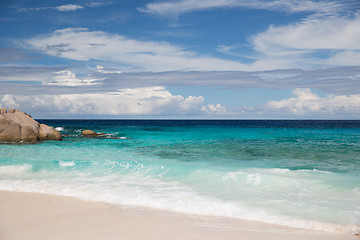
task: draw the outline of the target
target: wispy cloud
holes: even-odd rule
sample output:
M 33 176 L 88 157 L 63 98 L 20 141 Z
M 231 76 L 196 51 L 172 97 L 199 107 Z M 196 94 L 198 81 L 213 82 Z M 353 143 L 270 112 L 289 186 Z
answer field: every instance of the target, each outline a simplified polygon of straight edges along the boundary
M 229 55 L 243 58 L 252 59 L 256 60 L 258 58 L 250 56 L 244 54 L 236 53 L 235 50 L 242 47 L 241 45 L 225 45 L 221 44 L 223 45 L 218 45 L 216 49 L 218 52 Z
M 94 60 L 116 64 L 122 67 L 124 71 L 149 71 L 153 72 L 172 71 L 259 71 L 280 69 L 307 68 L 313 66 L 359 66 L 360 50 L 360 31 L 356 27 L 360 20 L 359 16 L 352 19 L 343 19 L 342 24 L 334 24 L 332 28 L 322 28 L 323 34 L 316 35 L 316 31 L 323 26 L 330 26 L 335 19 L 314 23 L 304 23 L 304 25 L 294 25 L 283 27 L 272 27 L 268 30 L 251 38 L 251 42 L 255 48 L 262 55 L 254 56 L 245 56 L 231 53 L 232 47 L 223 45 L 218 47 L 218 51 L 244 58 L 251 59 L 250 63 L 246 59 L 243 63 L 241 59 L 237 61 L 218 58 L 200 54 L 166 42 L 142 41 L 100 31 L 90 31 L 85 28 L 69 28 L 55 31 L 47 35 L 40 35 L 24 41 L 27 48 L 39 50 L 48 55 L 80 61 L 89 61 Z M 347 36 L 346 38 L 338 38 L 339 32 Z M 297 34 L 296 40 L 292 37 Z M 342 60 L 348 58 L 349 62 Z
M 258 9 L 265 9 L 273 11 L 283 11 L 292 13 L 297 12 L 303 12 L 309 16 L 296 22 L 290 23 L 286 25 L 272 25 L 265 31 L 248 37 L 247 41 L 253 55 L 238 53 L 233 50 L 242 45 L 238 43 L 228 44 L 219 44 L 216 50 L 227 55 L 238 57 L 238 62 L 246 63 L 247 68 L 240 69 L 249 71 L 260 70 L 301 68 L 340 66 L 358 66 L 360 63 L 360 13 L 351 10 L 351 2 L 325 1 L 293 1 L 287 0 L 271 1 L 259 0 L 253 1 L 231 0 L 212 0 L 204 1 L 181 0 L 177 1 L 148 3 L 146 7 L 138 10 L 143 12 L 165 16 L 177 16 L 187 12 L 208 10 L 218 8 L 234 8 L 238 7 Z
M 203 56 L 197 53 L 185 50 L 178 46 L 172 45 L 167 42 L 141 41 L 114 34 L 110 34 L 100 31 L 92 31 L 82 28 L 70 28 L 66 29 L 58 30 L 48 35 L 42 35 L 25 41 L 28 47 L 43 51 L 45 53 L 50 55 L 74 60 L 83 61 L 96 60 L 121 64 L 126 67 L 138 69 L 138 71 L 161 71 L 184 70 L 188 71 L 193 70 L 243 70 L 249 67 L 241 63 L 207 56 Z
M 184 0 L 177 0 L 179 1 L 149 3 L 143 8 L 138 8 L 139 11 L 147 13 L 170 17 L 178 16 L 185 13 L 197 11 L 211 10 L 217 8 L 236 8 L 240 7 L 256 9 L 263 9 L 275 11 L 283 11 L 292 13 L 297 12 L 333 12 L 342 7 L 342 5 L 333 1 L 290 0 L 266 1 L 268 0 L 255 0 L 251 1 L 245 0 L 208 0 L 204 1 Z
M 259 53 L 258 60 L 254 65 L 257 65 L 265 62 L 278 61 L 284 66 L 288 65 L 288 68 L 294 67 L 307 68 L 337 66 L 360 66 L 360 13 L 357 12 L 353 14 L 315 17 L 310 17 L 300 22 L 282 26 L 271 25 L 266 31 L 253 36 L 249 38 L 249 42 L 253 45 L 253 49 Z M 287 63 L 281 62 L 286 61 Z
M 111 2 L 89 2 L 91 3 L 87 3 L 87 6 L 91 7 L 95 7 L 106 6 L 111 5 Z
M 52 8 L 55 9 L 59 11 L 75 11 L 79 9 L 81 9 L 84 7 L 79 5 L 73 4 L 65 4 L 67 5 L 63 5 L 56 7 Z
M 190 86 L 220 86 L 232 89 L 236 88 L 240 89 L 253 88 L 278 89 L 309 88 L 313 88 L 320 89 L 325 92 L 339 94 L 352 94 L 357 93 L 360 88 L 360 67 L 341 67 L 337 68 L 333 68 L 306 70 L 296 69 L 251 72 L 237 71 L 220 71 L 216 72 L 208 71 L 198 71 L 188 72 L 178 71 L 155 73 L 133 73 L 111 74 L 96 73 L 96 78 L 106 78 L 104 84 L 108 84 L 121 87 L 116 84 L 126 84 L 133 87 L 140 86 L 158 85 L 171 86 L 177 85 Z
M 122 72 L 120 68 L 96 66 L 89 68 L 88 67 L 84 73 L 84 69 L 59 67 L 32 67 L 0 66 L 0 94 L 11 93 L 15 94 L 20 93 L 27 95 L 32 94 L 38 94 L 45 91 L 54 94 L 65 94 L 77 92 L 81 93 L 94 92 L 106 92 L 121 88 L 137 88 L 147 86 L 219 86 L 231 89 L 261 88 L 270 89 L 279 89 L 312 88 L 322 90 L 323 92 L 336 94 L 340 95 L 345 94 L 356 94 L 360 88 L 360 67 L 343 67 L 307 70 L 297 69 L 280 70 L 251 72 L 239 71 L 191 71 L 187 72 L 181 71 L 159 72 Z M 37 85 L 30 86 L 25 82 L 37 82 Z M 96 83 L 96 88 L 90 87 Z M 79 72 L 83 74 L 74 75 Z
M 310 51 L 335 50 L 360 50 L 360 13 L 356 13 L 355 15 L 347 16 L 332 16 L 306 20 L 299 23 L 282 26 L 272 26 L 266 31 L 256 35 L 251 38 L 251 42 L 253 43 L 256 50 L 268 55 L 277 55 L 282 56 L 292 54 L 301 53 L 306 54 Z
M 122 35 L 112 34 L 101 31 L 91 31 L 85 28 L 68 28 L 55 31 L 47 35 L 40 35 L 24 41 L 28 47 L 39 50 L 49 55 L 81 61 L 97 60 L 107 62 L 112 62 L 134 71 L 149 71 L 153 72 L 168 71 L 259 71 L 281 69 L 304 68 L 338 66 L 360 66 L 360 13 L 350 13 L 345 15 L 336 14 L 327 16 L 311 16 L 299 22 L 281 26 L 271 25 L 266 31 L 249 37 L 247 46 L 251 48 L 252 55 L 246 55 L 232 51 L 242 45 L 236 43 L 229 45 L 219 44 L 216 51 L 239 58 L 228 60 L 224 58 L 219 58 L 187 50 L 183 47 L 162 41 L 144 41 L 126 37 Z
M 83 9 L 84 7 L 80 5 L 76 4 L 64 4 L 66 5 L 62 5 L 53 7 L 40 7 L 26 8 L 22 8 L 18 10 L 22 12 L 25 11 L 34 11 L 51 10 L 56 10 L 62 12 L 77 11 L 75 10 Z

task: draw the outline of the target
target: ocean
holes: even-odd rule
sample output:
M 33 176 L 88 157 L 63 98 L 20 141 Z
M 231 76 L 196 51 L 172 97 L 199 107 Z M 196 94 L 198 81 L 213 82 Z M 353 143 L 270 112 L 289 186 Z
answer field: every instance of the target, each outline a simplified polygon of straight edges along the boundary
M 33 192 L 75 197 L 83 200 L 98 201 L 119 205 L 126 208 L 149 208 L 205 216 L 219 216 L 329 232 L 360 233 L 360 121 L 284 120 L 37 120 L 41 122 L 57 128 L 63 135 L 63 141 L 45 141 L 34 144 L 0 144 L 0 190 Z M 98 138 L 81 137 L 80 132 L 89 129 L 106 134 Z

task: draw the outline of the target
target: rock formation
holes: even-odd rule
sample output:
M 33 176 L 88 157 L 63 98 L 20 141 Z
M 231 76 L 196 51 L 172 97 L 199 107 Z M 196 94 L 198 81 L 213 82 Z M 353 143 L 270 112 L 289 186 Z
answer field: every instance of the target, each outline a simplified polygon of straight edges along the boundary
M 44 124 L 40 124 L 39 131 L 39 139 L 42 140 L 62 140 L 61 133 L 54 128 Z
M 85 130 L 81 132 L 81 135 L 86 136 L 95 136 L 99 135 L 95 132 L 91 130 Z
M 51 127 L 44 124 L 41 124 L 36 121 L 29 115 L 21 111 L 10 108 L 7 112 L 7 108 L 0 108 L 0 141 L 8 141 L 15 142 L 22 141 L 31 142 L 41 140 L 62 140 L 61 134 L 55 129 Z
M 85 130 L 81 132 L 81 135 L 89 137 L 94 137 L 106 135 L 103 133 L 97 133 L 91 130 Z

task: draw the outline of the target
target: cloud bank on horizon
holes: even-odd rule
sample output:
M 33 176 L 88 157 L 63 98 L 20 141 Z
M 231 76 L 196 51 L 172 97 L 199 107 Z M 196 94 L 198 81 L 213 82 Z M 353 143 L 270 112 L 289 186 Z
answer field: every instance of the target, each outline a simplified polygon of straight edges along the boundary
M 297 118 L 360 119 L 360 4 L 355 1 L 320 1 L 258 0 L 254 1 L 232 0 L 217 0 L 197 1 L 189 0 L 161 1 L 99 2 L 80 0 L 52 6 L 50 2 L 17 0 L 2 5 L 0 52 L 0 107 L 15 107 L 31 113 L 36 117 L 61 117 L 78 118 L 87 117 L 192 118 Z

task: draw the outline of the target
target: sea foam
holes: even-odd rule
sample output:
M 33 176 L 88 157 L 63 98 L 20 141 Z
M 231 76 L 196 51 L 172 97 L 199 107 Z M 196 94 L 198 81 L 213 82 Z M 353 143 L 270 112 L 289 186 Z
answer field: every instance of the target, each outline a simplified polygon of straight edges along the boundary
M 0 174 L 9 175 L 15 174 L 20 174 L 28 171 L 32 169 L 32 165 L 28 164 L 24 164 L 22 165 L 16 165 L 0 166 Z
M 256 221 L 301 229 L 321 231 L 334 233 L 351 234 L 355 235 L 360 234 L 360 227 L 354 224 L 344 225 L 323 222 L 303 219 L 285 216 L 250 207 L 245 205 L 232 202 L 226 202 L 212 197 L 200 195 L 183 186 L 176 185 L 169 185 L 154 180 L 151 184 L 168 185 L 164 187 L 172 191 L 172 195 L 168 195 L 158 192 L 155 194 L 149 189 L 135 188 L 125 185 L 116 189 L 106 189 L 99 186 L 95 189 L 93 185 L 82 185 L 80 188 L 78 184 L 67 184 L 51 181 L 45 182 L 43 181 L 39 182 L 31 180 L 27 181 L 14 181 L 0 180 L 0 190 L 34 192 L 73 197 L 83 200 L 92 201 L 100 201 L 108 203 L 121 205 L 123 207 L 139 207 L 150 208 L 180 213 L 187 214 L 206 216 L 229 217 L 243 220 Z
M 65 162 L 59 162 L 59 165 L 62 167 L 70 167 L 75 166 L 75 162 L 69 161 Z

